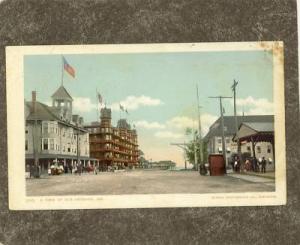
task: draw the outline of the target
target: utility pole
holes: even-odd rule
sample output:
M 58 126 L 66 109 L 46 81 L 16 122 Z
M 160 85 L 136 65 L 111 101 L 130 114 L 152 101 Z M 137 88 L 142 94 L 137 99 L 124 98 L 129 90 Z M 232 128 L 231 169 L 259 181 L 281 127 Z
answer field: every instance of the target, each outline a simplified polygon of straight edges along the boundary
M 238 130 L 238 124 L 236 108 L 236 88 L 238 84 L 239 83 L 235 80 L 234 79 L 233 84 L 231 87 L 234 95 L 234 109 L 235 125 L 235 131 L 237 142 L 237 153 L 240 159 L 241 149 L 239 139 L 237 134 Z
M 197 92 L 197 106 L 198 118 L 198 122 L 199 144 L 200 157 L 199 161 L 200 159 L 200 164 L 203 164 L 203 148 L 202 139 L 201 124 L 200 111 L 199 98 L 198 85 L 196 86 Z M 198 164 L 196 169 L 198 170 Z
M 214 98 L 219 99 L 220 106 L 221 122 L 222 139 L 222 152 L 225 162 L 226 166 L 225 167 L 225 171 L 227 166 L 226 147 L 225 144 L 224 125 L 223 110 L 222 102 L 222 99 L 231 98 L 233 97 L 219 96 L 215 96 L 217 97 L 208 97 L 210 98 Z
M 196 132 L 195 130 L 193 134 L 194 136 L 194 165 L 196 172 L 198 169 L 198 164 L 197 149 L 197 143 Z

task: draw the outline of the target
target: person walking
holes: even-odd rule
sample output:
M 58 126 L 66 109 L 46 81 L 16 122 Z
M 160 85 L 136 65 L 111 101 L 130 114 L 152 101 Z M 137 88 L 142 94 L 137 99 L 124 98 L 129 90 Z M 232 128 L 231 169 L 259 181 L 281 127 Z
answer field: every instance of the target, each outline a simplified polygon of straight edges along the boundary
M 235 172 L 239 172 L 240 168 L 240 161 L 238 157 L 239 156 L 235 156 L 234 164 L 234 168 Z
M 261 166 L 261 171 L 262 173 L 266 173 L 266 162 L 265 157 L 262 157 Z
M 257 172 L 259 168 L 258 167 L 258 162 L 256 157 L 254 157 L 252 163 L 252 168 L 253 172 Z

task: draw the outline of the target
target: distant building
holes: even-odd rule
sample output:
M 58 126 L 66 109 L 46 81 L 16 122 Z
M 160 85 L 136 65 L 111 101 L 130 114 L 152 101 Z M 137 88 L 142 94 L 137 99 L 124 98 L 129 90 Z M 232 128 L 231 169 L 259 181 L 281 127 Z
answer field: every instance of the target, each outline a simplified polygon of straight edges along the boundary
M 144 168 L 147 168 L 163 170 L 168 170 L 175 169 L 176 165 L 176 163 L 170 160 L 162 160 L 164 161 L 152 162 L 146 162 L 148 163 L 144 165 Z
M 78 159 L 84 166 L 91 163 L 95 164 L 97 160 L 89 158 L 89 134 L 83 127 L 83 118 L 77 115 L 72 115 L 72 103 L 73 99 L 64 87 L 60 86 L 52 96 L 52 106 L 48 106 L 42 103 L 37 101 L 35 90 L 32 93 L 32 101 L 25 103 L 25 143 L 26 165 L 32 165 L 38 158 L 38 162 L 42 170 L 46 169 L 54 162 L 58 162 L 70 166 L 74 166 Z
M 209 129 L 209 131 L 204 138 L 205 143 L 206 141 L 208 154 L 218 153 L 222 153 L 222 137 L 221 118 L 218 118 L 212 125 Z M 235 116 L 224 116 L 224 127 L 225 143 L 226 155 L 229 159 L 232 155 L 237 153 L 237 143 L 233 139 L 235 135 Z M 274 115 L 253 115 L 249 116 L 239 116 L 237 117 L 239 128 L 242 124 L 257 125 L 264 125 L 268 124 L 269 126 L 273 125 L 274 119 Z M 255 143 L 255 157 L 260 158 L 264 157 L 268 159 L 274 160 L 273 155 L 273 148 L 272 144 L 268 141 L 267 142 L 262 140 Z M 253 156 L 253 146 L 251 142 L 245 141 L 241 141 L 241 152 L 250 156 Z
M 91 157 L 95 158 L 99 160 L 100 167 L 104 170 L 109 166 L 113 166 L 121 168 L 137 166 L 138 162 L 139 152 L 138 150 L 137 133 L 135 129 L 131 129 L 131 126 L 127 123 L 126 119 L 120 119 L 118 122 L 116 127 L 113 127 L 111 121 L 111 109 L 107 108 L 102 108 L 101 111 L 100 122 L 95 122 L 85 126 L 85 128 L 89 133 L 90 153 Z

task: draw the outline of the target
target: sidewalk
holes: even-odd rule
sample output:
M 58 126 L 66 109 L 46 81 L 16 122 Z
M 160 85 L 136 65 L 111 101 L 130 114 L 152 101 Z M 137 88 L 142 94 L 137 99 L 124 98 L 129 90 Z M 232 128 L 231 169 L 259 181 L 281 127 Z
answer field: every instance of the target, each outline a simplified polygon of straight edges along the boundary
M 274 171 L 270 172 L 262 173 L 258 172 L 254 172 L 250 171 L 248 172 L 240 173 L 242 174 L 254 176 L 257 176 L 267 178 L 276 180 L 275 179 L 275 173 Z
M 245 180 L 250 182 L 259 183 L 273 183 L 275 182 L 275 178 L 274 177 L 273 179 L 271 175 L 268 176 L 263 174 L 257 173 L 253 173 L 249 174 L 248 172 L 246 173 L 232 173 L 226 174 L 231 177 L 240 179 Z

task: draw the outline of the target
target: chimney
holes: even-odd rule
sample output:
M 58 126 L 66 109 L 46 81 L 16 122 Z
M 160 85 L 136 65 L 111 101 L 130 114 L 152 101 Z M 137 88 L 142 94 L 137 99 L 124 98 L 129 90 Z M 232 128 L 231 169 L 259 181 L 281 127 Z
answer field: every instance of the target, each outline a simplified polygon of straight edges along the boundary
M 36 91 L 32 91 L 32 112 L 35 113 L 36 111 Z

